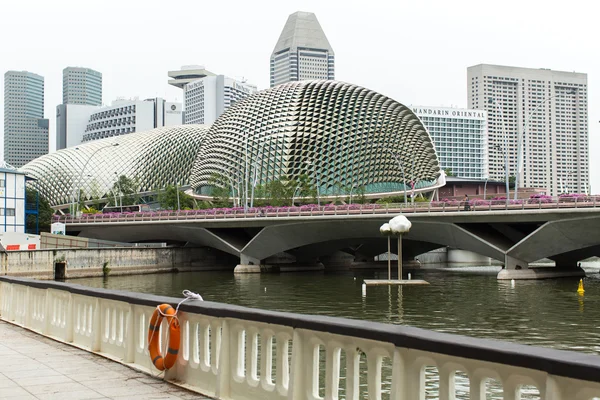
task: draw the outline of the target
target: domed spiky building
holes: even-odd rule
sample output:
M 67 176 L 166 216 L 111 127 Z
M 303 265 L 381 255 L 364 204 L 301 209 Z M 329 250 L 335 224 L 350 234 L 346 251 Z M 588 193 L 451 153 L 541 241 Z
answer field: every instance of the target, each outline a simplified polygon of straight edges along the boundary
M 212 126 L 188 125 L 155 129 L 91 142 L 43 156 L 25 165 L 21 170 L 36 180 L 34 185 L 53 207 L 61 207 L 73 202 L 76 193 L 81 189 L 84 200 L 106 197 L 117 177 L 123 175 L 137 180 L 140 192 L 155 192 L 170 184 L 189 185 L 197 197 L 211 198 L 216 176 L 236 187 L 264 185 L 276 180 L 308 177 L 322 197 L 344 195 L 360 190 L 371 197 L 399 194 L 414 187 L 418 192 L 439 187 L 440 167 L 432 140 L 419 118 L 407 107 L 374 91 L 351 84 L 335 81 L 301 81 L 287 83 L 253 94 L 229 108 Z
M 335 81 L 301 81 L 283 84 L 251 95 L 227 110 L 212 126 L 199 152 L 192 173 L 190 182 L 196 194 L 211 195 L 211 177 L 218 175 L 233 180 L 246 179 L 245 176 L 254 177 L 258 185 L 283 177 L 296 178 L 301 175 L 310 176 L 318 186 L 322 195 L 331 195 L 361 187 L 369 194 L 399 192 L 415 181 L 417 188 L 433 185 L 441 170 L 431 138 L 419 119 L 410 109 L 394 100 L 373 91 L 351 84 Z

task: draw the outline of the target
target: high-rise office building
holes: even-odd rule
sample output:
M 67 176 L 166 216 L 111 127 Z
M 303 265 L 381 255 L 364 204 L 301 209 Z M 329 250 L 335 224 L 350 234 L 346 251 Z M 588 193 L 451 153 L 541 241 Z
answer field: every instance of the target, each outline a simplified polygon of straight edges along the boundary
M 457 108 L 411 106 L 412 110 L 421 120 L 432 138 L 442 169 L 450 169 L 453 175 L 462 178 L 485 179 L 488 175 L 488 152 L 487 119 L 486 112 L 482 110 L 476 110 Z
M 232 79 L 223 75 L 213 75 L 196 80 L 186 84 L 184 88 L 184 105 L 185 109 L 184 118 L 184 124 L 211 124 L 227 109 L 234 104 L 251 94 L 257 92 L 257 86 Z
M 4 161 L 15 167 L 20 167 L 38 157 L 48 153 L 49 120 L 44 118 L 44 78 L 39 75 L 25 71 L 7 71 L 4 76 L 5 89 L 4 94 Z
M 481 64 L 467 68 L 468 108 L 487 110 L 488 115 L 489 161 L 490 179 L 505 180 L 505 163 L 508 158 L 508 175 L 518 175 L 518 187 L 546 188 L 546 194 L 577 193 L 589 192 L 589 163 L 587 74 L 581 73 Z
M 314 13 L 304 12 L 297 12 L 289 16 L 270 58 L 270 86 L 272 87 L 286 82 L 315 79 L 335 80 L 334 67 L 334 52 Z
M 74 104 L 100 106 L 102 103 L 102 74 L 94 70 L 88 68 L 74 67 L 68 67 L 63 70 L 63 104 Z

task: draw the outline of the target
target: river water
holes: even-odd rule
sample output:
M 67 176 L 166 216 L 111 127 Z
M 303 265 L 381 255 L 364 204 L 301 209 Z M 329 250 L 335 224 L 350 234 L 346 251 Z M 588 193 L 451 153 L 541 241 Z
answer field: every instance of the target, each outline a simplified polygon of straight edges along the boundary
M 207 300 L 258 308 L 307 314 L 317 314 L 408 325 L 437 331 L 476 337 L 505 340 L 526 344 L 591 353 L 600 355 L 600 263 L 583 263 L 588 276 L 585 280 L 585 296 L 577 295 L 578 279 L 558 279 L 508 282 L 496 280 L 498 267 L 470 267 L 423 269 L 413 272 L 413 279 L 425 279 L 431 285 L 398 287 L 378 286 L 368 288 L 366 295 L 362 295 L 361 287 L 363 279 L 387 279 L 387 271 L 369 271 L 337 273 L 296 273 L 235 275 L 230 272 L 213 272 L 162 274 L 70 280 L 70 282 L 91 286 L 180 297 L 184 288 L 199 293 Z M 426 398 L 436 398 L 435 372 L 428 372 L 428 383 L 432 387 Z M 499 398 L 494 393 L 498 390 L 491 390 L 490 398 Z M 457 376 L 457 388 L 462 383 Z

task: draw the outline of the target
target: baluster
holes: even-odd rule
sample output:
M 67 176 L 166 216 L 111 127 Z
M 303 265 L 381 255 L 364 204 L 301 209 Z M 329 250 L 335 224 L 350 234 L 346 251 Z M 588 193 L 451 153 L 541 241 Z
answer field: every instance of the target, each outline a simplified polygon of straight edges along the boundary
M 337 399 L 339 390 L 340 362 L 340 357 L 341 349 L 329 345 L 326 349 L 326 366 L 325 389 L 325 399 Z
M 382 357 L 379 355 L 374 353 L 368 354 L 367 352 L 367 373 L 368 391 L 368 395 L 369 399 L 381 399 L 381 377 Z
M 73 343 L 74 320 L 73 293 L 67 293 L 68 298 L 67 303 L 67 308 L 65 326 L 65 341 L 69 343 Z
M 313 372 L 312 368 L 314 367 L 311 357 L 312 353 L 311 350 L 304 341 L 304 335 L 295 330 L 294 329 L 292 345 L 292 363 L 290 377 L 290 385 L 288 393 L 288 399 L 303 399 L 307 397 L 306 395 L 310 385 L 312 385 L 311 375 Z
M 510 381 L 503 381 L 503 400 L 518 400 L 521 398 L 520 395 L 520 386 L 509 380 Z
M 455 371 L 447 368 L 439 368 L 439 400 L 455 400 L 455 381 L 454 379 Z
M 360 380 L 359 376 L 360 368 L 360 357 L 355 347 L 350 348 L 346 348 L 346 400 L 357 400 L 360 393 L 359 388 Z
M 289 388 L 289 366 L 288 362 L 289 346 L 289 340 L 282 336 L 277 336 L 276 339 L 276 386 L 278 392 L 282 393 Z
M 561 385 L 561 380 L 567 380 L 564 378 L 556 377 L 548 374 L 544 386 L 541 388 L 539 388 L 540 394 L 540 399 L 551 400 L 565 400 L 568 398 L 572 398 L 564 395 L 564 392 L 568 385 L 566 381 L 564 385 Z
M 261 335 L 261 353 L 260 378 L 263 385 L 270 385 L 272 381 L 272 336 L 268 335 L 264 331 Z
M 474 375 L 469 374 L 470 400 L 486 400 L 486 391 L 485 378 L 480 376 Z
M 392 391 L 390 399 L 397 400 L 411 400 L 424 398 L 425 389 L 424 366 L 416 362 L 413 355 L 409 353 L 409 349 L 395 349 L 393 357 Z
M 100 299 L 96 299 L 94 303 L 93 309 L 92 311 L 93 315 L 92 332 L 92 337 L 93 335 L 91 350 L 94 351 L 100 351 L 101 345 L 102 326 L 101 305 Z
M 235 332 L 230 331 L 229 323 L 226 319 L 222 319 L 222 327 L 221 340 L 223 344 L 219 349 L 219 363 L 216 370 L 217 381 L 216 394 L 216 398 L 230 398 L 230 389 L 232 377 L 233 376 L 239 375 L 239 366 L 240 348 L 239 335 L 236 336 Z M 231 359 L 239 361 L 236 363 L 232 363 Z M 230 353 L 230 348 L 233 352 L 233 354 Z
M 251 332 L 247 330 L 246 333 L 246 383 L 250 380 L 255 381 L 257 378 L 256 362 L 257 360 L 257 337 L 256 332 Z
M 139 334 L 136 333 L 140 330 L 135 330 L 134 315 L 134 306 L 130 304 L 127 313 L 125 321 L 126 326 L 125 329 L 125 335 L 124 342 L 125 352 L 124 363 L 130 363 L 134 362 L 135 358 L 136 339 L 139 338 Z
M 216 371 L 219 365 L 220 357 L 219 359 L 222 336 L 221 326 L 220 323 L 212 323 L 211 326 L 211 355 L 212 363 L 211 367 Z

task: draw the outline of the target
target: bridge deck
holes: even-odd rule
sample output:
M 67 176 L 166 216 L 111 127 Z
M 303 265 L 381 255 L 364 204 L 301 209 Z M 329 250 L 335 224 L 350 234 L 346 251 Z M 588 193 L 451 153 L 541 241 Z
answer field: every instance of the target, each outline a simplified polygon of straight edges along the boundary
M 0 398 L 5 399 L 115 399 L 136 398 L 185 399 L 211 399 L 197 393 L 186 390 L 155 377 L 150 376 L 86 351 L 57 342 L 20 327 L 0 321 Z

